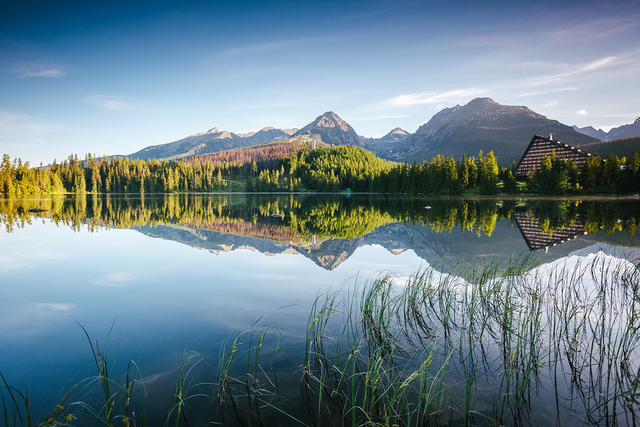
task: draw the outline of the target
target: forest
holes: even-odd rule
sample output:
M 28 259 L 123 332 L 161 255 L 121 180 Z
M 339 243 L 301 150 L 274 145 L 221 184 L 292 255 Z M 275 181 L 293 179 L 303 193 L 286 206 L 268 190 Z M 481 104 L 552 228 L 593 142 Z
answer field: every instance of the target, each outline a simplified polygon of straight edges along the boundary
M 493 152 L 459 159 L 438 155 L 429 161 L 408 163 L 396 163 L 381 159 L 363 148 L 352 146 L 337 146 L 316 148 L 302 147 L 297 152 L 275 159 L 271 156 L 258 157 L 256 161 L 247 156 L 207 155 L 179 161 L 144 160 L 123 158 L 98 158 L 89 154 L 82 160 L 75 154 L 60 162 L 55 161 L 49 166 L 32 167 L 29 163 L 3 155 L 0 165 L 0 193 L 7 197 L 30 195 L 75 193 L 146 193 L 214 192 L 231 191 L 231 182 L 239 182 L 242 189 L 249 192 L 340 191 L 447 195 L 513 193 L 549 194 L 614 193 L 622 194 L 640 192 L 640 156 L 636 153 L 628 159 L 612 153 L 605 159 L 596 154 L 590 157 L 581 171 L 574 163 L 556 158 L 554 153 L 542 161 L 540 167 L 532 171 L 525 182 L 518 182 L 514 176 L 515 164 L 510 167 L 501 167 Z
M 517 210 L 536 220 L 543 233 L 552 234 L 554 229 L 570 226 L 578 222 L 591 234 L 600 232 L 608 234 L 624 231 L 631 237 L 638 232 L 640 225 L 640 206 L 632 202 L 626 204 L 603 201 L 559 200 L 529 200 L 525 205 L 513 199 L 496 202 L 492 199 L 447 199 L 443 198 L 430 200 L 431 209 L 424 209 L 424 202 L 416 198 L 370 195 L 337 198 L 331 195 L 305 195 L 275 194 L 267 196 L 255 194 L 237 195 L 221 194 L 213 196 L 193 194 L 173 194 L 114 197 L 107 194 L 76 197 L 54 197 L 43 199 L 3 200 L 0 204 L 0 222 L 8 233 L 21 228 L 38 218 L 40 214 L 30 209 L 46 209 L 48 218 L 58 225 L 65 225 L 76 230 L 86 227 L 90 231 L 98 231 L 107 228 L 129 228 L 175 224 L 200 230 L 206 230 L 304 245 L 308 245 L 313 237 L 351 239 L 363 236 L 382 225 L 394 222 L 419 224 L 439 233 L 457 230 L 490 237 L 499 219 L 513 219 Z

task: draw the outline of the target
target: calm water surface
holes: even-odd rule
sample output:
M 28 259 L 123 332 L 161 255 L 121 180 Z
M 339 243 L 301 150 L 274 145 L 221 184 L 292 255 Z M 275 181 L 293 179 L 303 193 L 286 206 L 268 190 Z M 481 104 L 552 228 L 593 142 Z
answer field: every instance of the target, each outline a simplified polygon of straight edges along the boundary
M 122 370 L 130 359 L 135 360 L 151 389 L 156 385 L 159 395 L 175 378 L 175 369 L 190 351 L 202 356 L 214 370 L 221 348 L 255 323 L 277 328 L 281 337 L 283 373 L 298 380 L 300 360 L 294 353 L 302 348 L 309 311 L 316 296 L 389 274 L 399 281 L 420 270 L 429 269 L 445 273 L 455 267 L 476 261 L 504 264 L 513 256 L 531 255 L 544 265 L 600 254 L 637 263 L 640 253 L 640 201 L 599 201 L 434 200 L 354 195 L 232 195 L 110 196 L 71 197 L 34 200 L 0 200 L 0 369 L 10 383 L 30 391 L 36 419 L 41 419 L 71 386 L 94 374 L 89 347 L 78 322 L 96 339 L 107 343 L 114 370 Z

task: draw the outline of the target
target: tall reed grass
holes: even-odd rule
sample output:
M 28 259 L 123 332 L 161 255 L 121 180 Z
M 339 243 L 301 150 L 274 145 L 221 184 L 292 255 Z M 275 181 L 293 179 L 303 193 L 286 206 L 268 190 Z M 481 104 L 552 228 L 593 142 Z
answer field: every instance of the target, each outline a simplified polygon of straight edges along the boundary
M 349 426 L 496 425 L 526 425 L 536 423 L 610 425 L 636 425 L 640 420 L 640 274 L 635 264 L 599 254 L 586 261 L 575 258 L 539 267 L 531 257 L 514 258 L 505 269 L 489 263 L 459 267 L 445 274 L 429 269 L 408 278 L 385 276 L 365 285 L 349 287 L 318 296 L 310 308 L 305 337 L 299 352 L 282 357 L 283 339 L 277 330 L 257 323 L 223 347 L 207 383 L 194 368 L 209 361 L 198 355 L 187 355 L 179 370 L 162 425 L 268 425 Z M 40 425 L 83 425 L 87 422 L 111 426 L 155 425 L 148 421 L 145 380 L 131 361 L 121 379 L 113 377 L 106 350 L 91 340 L 86 330 L 98 376 L 76 386 Z M 29 393 L 16 389 L 1 376 L 1 418 L 7 426 L 33 426 Z M 103 401 L 97 408 L 68 397 L 91 387 L 99 389 Z

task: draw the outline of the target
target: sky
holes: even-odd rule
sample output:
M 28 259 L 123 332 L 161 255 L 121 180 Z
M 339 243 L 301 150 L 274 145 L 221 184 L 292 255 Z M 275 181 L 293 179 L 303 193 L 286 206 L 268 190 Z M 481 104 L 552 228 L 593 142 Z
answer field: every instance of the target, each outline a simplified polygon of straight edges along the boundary
M 564 124 L 607 128 L 633 122 L 640 114 L 640 2 L 459 2 L 346 1 L 176 2 L 96 2 L 5 0 L 0 6 L 0 151 L 37 164 L 67 157 L 70 153 L 129 154 L 147 146 L 165 143 L 216 127 L 238 133 L 267 127 L 302 127 L 327 110 L 334 111 L 366 137 L 382 136 L 398 125 L 411 133 L 440 110 L 485 95 L 502 104 L 524 105 Z

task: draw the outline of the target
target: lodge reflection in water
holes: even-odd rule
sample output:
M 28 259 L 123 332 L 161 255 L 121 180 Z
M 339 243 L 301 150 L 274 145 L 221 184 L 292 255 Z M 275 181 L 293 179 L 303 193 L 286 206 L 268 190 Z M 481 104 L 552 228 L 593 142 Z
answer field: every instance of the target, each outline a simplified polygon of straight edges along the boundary
M 515 224 L 528 248 L 532 250 L 552 247 L 581 236 L 597 236 L 597 240 L 636 247 L 636 230 L 640 216 L 640 203 L 632 200 L 598 202 L 594 201 L 536 201 L 448 199 L 425 200 L 379 196 L 301 195 L 166 195 L 141 197 L 115 196 L 60 197 L 40 200 L 0 200 L 0 220 L 8 232 L 43 217 L 76 229 L 133 228 L 146 234 L 180 241 L 214 251 L 231 250 L 237 247 L 252 247 L 262 252 L 284 252 L 289 249 L 306 255 L 325 268 L 334 268 L 347 258 L 361 244 L 380 244 L 395 253 L 411 248 L 426 259 L 438 255 L 456 257 L 456 248 L 459 242 L 472 240 L 478 244 L 491 239 L 505 248 L 505 239 L 514 240 L 513 233 L 496 232 L 497 224 L 506 230 Z M 490 253 L 484 246 L 471 255 Z M 517 246 L 506 245 L 506 252 L 517 250 Z
M 549 247 L 564 243 L 569 240 L 577 238 L 582 235 L 587 234 L 581 221 L 577 220 L 570 224 L 562 225 L 544 232 L 539 221 L 534 215 L 529 215 L 525 212 L 514 212 L 514 219 L 520 230 L 524 239 L 531 250 L 545 249 L 546 251 Z

